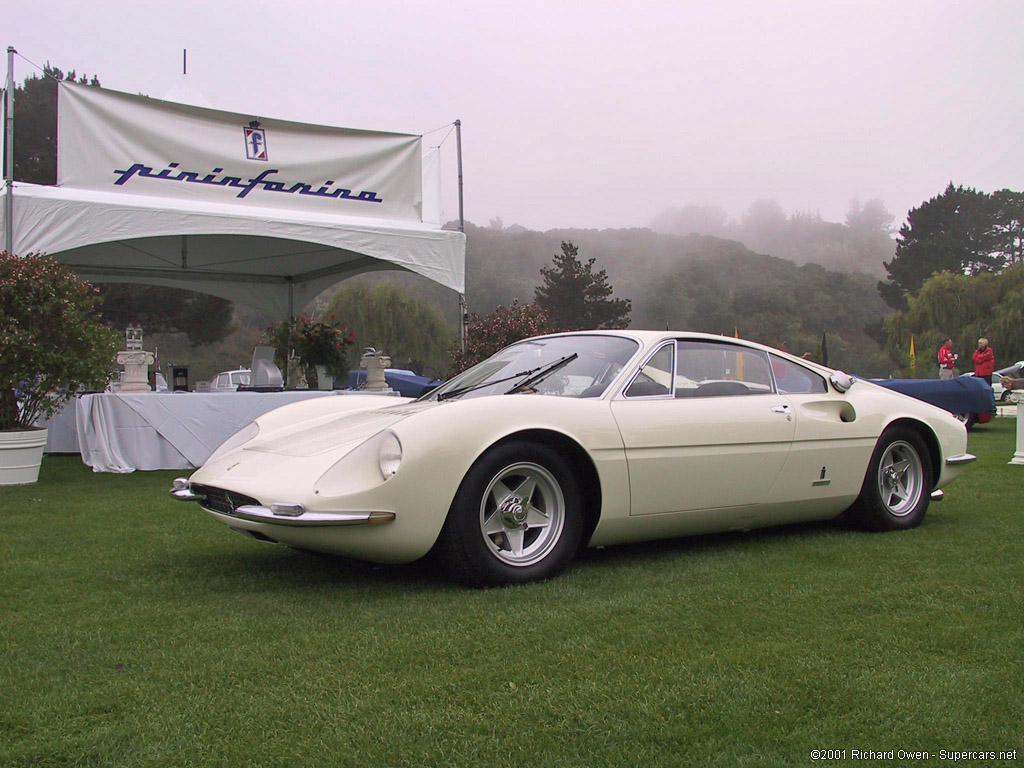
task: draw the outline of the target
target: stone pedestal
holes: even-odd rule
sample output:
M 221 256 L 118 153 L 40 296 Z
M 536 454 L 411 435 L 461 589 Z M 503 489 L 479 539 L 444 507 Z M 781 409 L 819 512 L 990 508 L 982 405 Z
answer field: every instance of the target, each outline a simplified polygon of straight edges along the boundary
M 391 359 L 382 352 L 371 348 L 367 348 L 360 360 L 360 368 L 366 369 L 366 382 L 362 389 L 367 391 L 384 394 L 393 392 L 385 380 L 385 370 L 391 363 Z
M 155 361 L 155 354 L 141 350 L 128 350 L 119 352 L 116 359 L 118 364 L 124 367 L 125 374 L 121 382 L 120 392 L 133 392 L 152 391 L 148 378 L 148 369 Z
M 1022 404 L 1018 404 L 1017 408 L 1016 425 L 1016 452 L 1011 460 L 1007 464 L 1020 465 L 1024 465 L 1024 418 L 1022 418 Z

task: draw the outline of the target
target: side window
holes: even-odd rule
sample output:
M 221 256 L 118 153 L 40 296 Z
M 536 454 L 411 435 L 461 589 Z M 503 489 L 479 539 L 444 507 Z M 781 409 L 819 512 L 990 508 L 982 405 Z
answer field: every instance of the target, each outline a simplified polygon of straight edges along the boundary
M 679 343 L 679 350 L 676 375 L 676 397 L 711 397 L 756 394 L 768 394 L 772 392 L 771 377 L 766 354 L 734 344 L 703 341 L 684 341 Z
M 825 379 L 811 370 L 771 354 L 771 364 L 779 393 L 787 394 L 818 393 L 826 393 L 828 389 Z
M 624 392 L 626 397 L 638 397 L 665 396 L 671 393 L 675 344 L 669 344 L 662 347 L 640 370 Z

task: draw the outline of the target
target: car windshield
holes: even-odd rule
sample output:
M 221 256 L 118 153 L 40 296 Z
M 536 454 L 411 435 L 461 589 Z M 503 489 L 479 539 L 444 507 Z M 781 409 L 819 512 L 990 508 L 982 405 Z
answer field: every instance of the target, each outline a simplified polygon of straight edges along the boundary
M 423 400 L 439 400 L 497 395 L 515 392 L 582 398 L 600 397 L 622 368 L 638 350 L 639 344 L 634 340 L 612 335 L 572 335 L 532 339 L 512 345 L 450 380 L 440 387 L 424 396 Z

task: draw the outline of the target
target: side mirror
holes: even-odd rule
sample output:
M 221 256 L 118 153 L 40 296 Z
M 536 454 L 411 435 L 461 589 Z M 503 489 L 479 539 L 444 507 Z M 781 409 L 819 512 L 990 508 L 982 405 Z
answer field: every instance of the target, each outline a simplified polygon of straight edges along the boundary
M 840 393 L 844 393 L 852 387 L 855 381 L 853 377 L 841 371 L 834 371 L 830 377 L 830 381 L 833 387 Z

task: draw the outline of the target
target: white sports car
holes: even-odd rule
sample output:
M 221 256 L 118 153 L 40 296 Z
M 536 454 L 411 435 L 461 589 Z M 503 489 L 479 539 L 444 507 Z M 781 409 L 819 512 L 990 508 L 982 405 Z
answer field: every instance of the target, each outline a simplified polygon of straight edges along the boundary
M 545 579 L 565 569 L 579 548 L 831 518 L 845 512 L 863 527 L 880 531 L 918 526 L 930 502 L 971 460 L 964 425 L 942 409 L 762 345 L 708 334 L 637 331 L 593 331 L 542 336 L 516 343 L 416 400 L 379 396 L 337 396 L 294 404 L 266 413 L 225 442 L 191 478 L 174 481 L 173 496 L 198 503 L 215 519 L 256 539 L 382 563 L 410 562 L 435 550 L 459 580 L 478 585 L 496 585 Z

